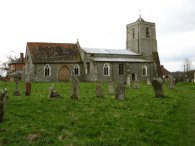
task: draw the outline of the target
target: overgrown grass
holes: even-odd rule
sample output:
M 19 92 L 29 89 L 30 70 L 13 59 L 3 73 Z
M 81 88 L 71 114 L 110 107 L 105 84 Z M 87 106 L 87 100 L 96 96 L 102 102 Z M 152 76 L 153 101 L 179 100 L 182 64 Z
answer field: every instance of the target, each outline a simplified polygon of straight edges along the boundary
M 75 100 L 70 98 L 71 83 L 53 83 L 63 98 L 53 99 L 48 98 L 49 88 L 52 83 L 32 83 L 32 92 L 31 96 L 24 96 L 24 92 L 25 86 L 23 82 L 19 82 L 19 87 L 21 96 L 12 96 L 16 85 L 12 82 L 6 83 L 0 83 L 0 88 L 6 87 L 9 92 L 9 100 L 5 117 L 4 122 L 0 124 L 0 145 L 14 145 L 19 146 L 34 145 L 38 146 L 49 145 L 85 146 L 123 146 L 127 145 L 140 146 L 152 146 L 167 145 L 174 146 L 195 145 L 193 138 L 195 137 L 195 130 L 194 125 L 195 117 L 194 112 L 195 96 L 195 84 L 189 84 L 181 83 L 177 84 L 174 90 L 170 90 L 164 85 L 165 98 L 155 98 L 152 87 L 141 83 L 140 89 L 136 90 L 129 88 L 126 89 L 126 98 L 122 101 L 115 100 L 113 96 L 108 95 L 106 82 L 103 85 L 105 98 L 98 98 L 95 93 L 96 83 L 80 83 L 80 100 Z

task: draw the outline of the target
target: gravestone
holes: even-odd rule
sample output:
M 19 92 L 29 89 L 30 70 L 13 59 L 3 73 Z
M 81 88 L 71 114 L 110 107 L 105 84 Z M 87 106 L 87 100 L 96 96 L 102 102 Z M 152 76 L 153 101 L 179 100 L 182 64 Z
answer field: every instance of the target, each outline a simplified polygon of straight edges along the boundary
M 164 95 L 162 87 L 162 82 L 163 84 L 162 79 L 155 79 L 152 81 L 152 85 L 155 93 L 155 97 L 164 97 Z
M 25 85 L 26 91 L 25 92 L 25 96 L 29 96 L 31 93 L 31 84 L 28 80 Z
M 109 95 L 114 95 L 115 94 L 115 90 L 113 81 L 111 79 L 108 84 L 108 91 Z
M 4 121 L 3 120 L 4 114 L 7 104 L 8 97 L 7 94 L 7 90 L 5 87 L 5 89 L 0 91 L 0 122 Z
M 147 80 L 147 85 L 151 86 L 149 85 L 151 85 L 151 82 L 149 78 Z
M 130 82 L 131 78 L 129 73 L 127 76 L 127 84 L 130 88 L 130 84 L 131 80 Z
M 168 75 L 168 83 L 169 89 L 174 89 L 175 84 L 174 77 L 172 75 Z
M 79 81 L 77 77 L 73 77 L 72 80 L 72 91 L 71 98 L 75 99 L 79 99 L 79 94 L 80 90 Z
M 20 96 L 20 93 L 18 89 L 18 78 L 16 78 L 14 79 L 15 83 L 15 90 L 13 94 L 15 96 Z
M 135 80 L 133 84 L 133 88 L 135 89 L 139 89 L 139 84 L 138 80 Z
M 57 90 L 54 86 L 53 83 L 52 85 L 49 89 L 49 98 L 61 97 L 60 96 L 60 95 Z
M 103 92 L 103 88 L 102 88 L 101 84 L 96 84 L 96 96 L 99 97 L 103 97 L 104 96 Z
M 120 83 L 118 84 L 117 85 L 115 93 L 115 99 L 122 100 L 124 100 L 125 96 L 125 88 L 124 84 Z

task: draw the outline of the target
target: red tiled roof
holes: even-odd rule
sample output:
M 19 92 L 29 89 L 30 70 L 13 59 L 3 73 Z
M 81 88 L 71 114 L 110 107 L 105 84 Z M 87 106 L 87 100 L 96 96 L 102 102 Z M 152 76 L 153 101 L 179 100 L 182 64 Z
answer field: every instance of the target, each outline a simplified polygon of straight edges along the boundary
M 32 42 L 28 42 L 27 44 L 27 48 L 29 49 L 32 59 L 33 62 L 36 63 L 57 63 L 74 62 L 81 62 L 81 59 L 79 51 L 77 44 L 67 43 L 50 43 Z

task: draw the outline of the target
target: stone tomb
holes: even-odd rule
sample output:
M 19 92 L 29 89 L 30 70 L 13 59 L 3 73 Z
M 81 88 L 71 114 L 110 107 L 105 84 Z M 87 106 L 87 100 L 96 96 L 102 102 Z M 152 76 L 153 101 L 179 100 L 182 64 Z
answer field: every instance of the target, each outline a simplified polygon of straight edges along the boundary
M 163 82 L 162 79 L 155 79 L 152 81 L 152 85 L 155 93 L 155 97 L 164 97 L 164 95 L 162 87 Z
M 60 96 L 60 95 L 57 90 L 54 86 L 53 83 L 52 85 L 49 89 L 49 98 L 61 97 Z
M 104 96 L 103 92 L 103 88 L 102 88 L 101 84 L 96 84 L 96 96 L 99 97 L 103 97 Z
M 28 80 L 25 85 L 26 91 L 25 92 L 25 96 L 29 96 L 31 93 L 31 84 Z
M 125 85 L 121 83 L 117 84 L 117 85 L 115 93 L 115 99 L 122 100 L 124 100 L 125 96 Z
M 115 89 L 114 84 L 112 80 L 110 80 L 108 84 L 108 94 L 110 95 L 114 95 L 115 93 Z
M 7 94 L 7 89 L 4 89 L 0 91 L 0 122 L 4 121 L 3 120 L 4 114 L 7 104 L 8 97 Z
M 79 99 L 80 88 L 79 81 L 77 77 L 73 77 L 72 80 L 72 89 L 71 98 L 75 99 Z

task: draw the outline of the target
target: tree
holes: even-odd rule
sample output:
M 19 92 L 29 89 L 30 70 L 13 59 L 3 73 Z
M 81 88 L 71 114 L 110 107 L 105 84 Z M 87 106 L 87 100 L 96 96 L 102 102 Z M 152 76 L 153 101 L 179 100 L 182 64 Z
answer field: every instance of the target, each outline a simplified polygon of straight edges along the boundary
M 2 62 L 1 60 L 0 65 L 0 76 L 6 76 L 7 75 L 9 70 L 9 65 L 8 67 L 9 63 L 11 63 L 16 61 L 20 58 L 19 57 L 15 55 L 16 53 L 12 51 L 13 53 L 15 54 L 9 53 L 11 54 L 5 57 L 8 58 L 6 60 Z
M 5 62 L 1 62 L 0 65 L 0 76 L 6 76 L 9 69 L 8 68 L 7 64 Z
M 192 69 L 192 63 L 190 59 L 186 58 L 184 61 L 184 65 L 183 63 L 184 67 L 184 79 L 188 82 L 192 79 L 191 72 L 190 72 Z
M 191 69 L 192 68 L 192 64 L 190 59 L 186 58 L 184 61 L 184 72 L 188 73 Z

